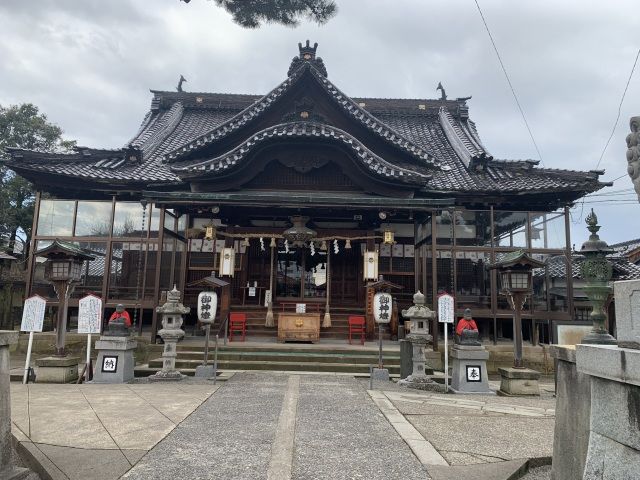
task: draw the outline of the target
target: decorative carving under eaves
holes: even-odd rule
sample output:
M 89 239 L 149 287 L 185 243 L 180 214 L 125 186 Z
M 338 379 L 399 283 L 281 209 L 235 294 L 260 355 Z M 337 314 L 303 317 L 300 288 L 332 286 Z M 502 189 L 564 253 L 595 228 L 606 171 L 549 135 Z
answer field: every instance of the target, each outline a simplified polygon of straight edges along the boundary
M 282 122 L 311 122 L 328 124 L 325 117 L 315 112 L 315 102 L 308 97 L 304 97 L 300 100 L 295 102 L 294 107 L 294 111 L 286 114 L 282 118 Z
M 298 155 L 293 156 L 285 155 L 278 158 L 279 162 L 287 167 L 291 168 L 300 173 L 307 173 L 313 169 L 318 169 L 325 165 L 329 162 L 329 158 L 320 155 L 308 154 Z
M 631 133 L 627 135 L 626 140 L 628 150 L 626 155 L 628 163 L 627 171 L 633 183 L 636 192 L 640 202 L 640 116 L 634 116 L 636 117 L 631 117 L 630 122 Z

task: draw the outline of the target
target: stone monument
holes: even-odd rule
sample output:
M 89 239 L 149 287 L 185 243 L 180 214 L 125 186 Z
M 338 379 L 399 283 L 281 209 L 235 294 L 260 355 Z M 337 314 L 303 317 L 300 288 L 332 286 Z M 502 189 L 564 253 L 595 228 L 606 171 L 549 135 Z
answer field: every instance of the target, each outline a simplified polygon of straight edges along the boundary
M 628 164 L 627 171 L 632 181 L 640 202 L 640 116 L 635 117 L 631 117 L 630 124 L 631 133 L 627 135 L 626 139 L 627 147 L 627 152 L 626 156 Z
M 174 289 L 166 293 L 166 304 L 156 307 L 156 311 L 162 315 L 162 328 L 158 333 L 164 341 L 163 362 L 162 370 L 147 378 L 151 381 L 175 381 L 182 380 L 185 376 L 175 368 L 176 352 L 177 342 L 184 337 L 184 332 L 181 328 L 183 321 L 183 315 L 190 312 L 190 308 L 185 306 L 181 302 L 181 294 L 174 285 Z
M 17 342 L 19 333 L 16 331 L 0 331 L 0 478 L 6 480 L 15 480 L 28 478 L 31 472 L 23 468 L 15 467 L 13 463 L 13 453 L 11 427 L 10 375 L 10 363 L 9 346 Z
M 108 328 L 95 344 L 95 347 L 98 353 L 94 375 L 92 383 L 127 383 L 134 379 L 134 375 L 135 359 L 133 353 L 137 346 L 137 342 L 129 337 L 129 330 L 126 326 L 123 319 L 117 319 L 108 323 Z
M 413 297 L 414 305 L 407 309 L 402 311 L 402 315 L 410 320 L 410 333 L 406 338 L 411 342 L 413 349 L 413 372 L 405 379 L 399 381 L 398 384 L 404 386 L 415 389 L 441 391 L 443 387 L 432 380 L 425 372 L 425 347 L 432 342 L 432 337 L 428 332 L 428 325 L 435 317 L 435 312 L 431 311 L 425 304 L 425 297 L 419 290 Z
M 489 388 L 486 364 L 489 354 L 479 341 L 479 334 L 478 330 L 468 330 L 462 330 L 461 335 L 455 335 L 454 346 L 451 352 L 451 356 L 453 360 L 453 371 L 450 389 L 455 393 L 470 394 L 496 394 Z

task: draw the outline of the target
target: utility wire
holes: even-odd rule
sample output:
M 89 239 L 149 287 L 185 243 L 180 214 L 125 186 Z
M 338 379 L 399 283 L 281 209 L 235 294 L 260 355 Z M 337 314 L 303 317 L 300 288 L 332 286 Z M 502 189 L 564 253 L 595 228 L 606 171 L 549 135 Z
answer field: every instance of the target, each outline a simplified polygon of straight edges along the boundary
M 526 118 L 524 111 L 519 101 L 507 71 L 490 30 L 478 1 L 479 0 L 474 0 L 482 20 L 491 42 L 509 86 L 527 129 L 542 165 L 544 166 L 544 162 L 541 153 L 535 140 L 534 136 Z
M 598 168 L 603 158 L 617 127 L 621 114 L 621 109 L 628 89 L 629 85 L 634 73 L 638 60 L 640 56 L 640 49 L 638 49 L 632 68 L 627 81 L 618 107 L 617 114 L 611 133 L 606 143 L 598 161 L 595 168 Z

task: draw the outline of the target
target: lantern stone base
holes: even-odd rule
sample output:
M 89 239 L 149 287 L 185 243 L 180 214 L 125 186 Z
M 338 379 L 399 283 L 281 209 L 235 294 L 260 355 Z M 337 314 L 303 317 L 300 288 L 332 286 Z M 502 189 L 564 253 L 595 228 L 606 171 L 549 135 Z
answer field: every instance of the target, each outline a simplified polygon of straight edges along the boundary
M 63 357 L 57 357 L 54 356 L 37 359 L 36 362 L 37 369 L 36 380 L 37 383 L 70 383 L 78 380 L 78 370 L 79 358 L 67 356 Z
M 133 353 L 137 346 L 137 342 L 129 337 L 119 336 L 101 336 L 100 340 L 96 342 L 95 347 L 98 353 L 93 380 L 91 383 L 109 384 L 128 383 L 134 379 L 134 372 L 135 362 Z
M 496 395 L 489 387 L 486 364 L 489 354 L 482 346 L 471 346 L 457 345 L 451 350 L 451 355 L 453 363 L 453 371 L 450 390 L 455 393 L 460 394 L 475 394 Z
M 431 378 L 425 375 L 410 375 L 405 379 L 398 381 L 398 385 L 409 388 L 427 391 L 431 391 L 440 393 L 444 393 L 444 385 L 436 382 Z
M 167 372 L 160 371 L 153 375 L 147 377 L 150 382 L 163 382 L 180 381 L 186 378 L 186 376 L 179 372 L 174 370 L 175 371 Z
M 497 393 L 502 396 L 540 396 L 540 391 L 539 384 L 540 372 L 531 369 L 523 368 L 511 368 L 499 368 L 498 371 L 501 376 L 501 382 L 500 389 Z
M 200 365 L 196 367 L 195 373 L 195 377 L 204 378 L 212 378 L 214 375 L 214 369 L 213 365 Z
M 390 381 L 389 371 L 388 369 L 380 368 L 373 368 L 372 371 L 372 379 L 375 381 L 386 381 L 386 382 Z

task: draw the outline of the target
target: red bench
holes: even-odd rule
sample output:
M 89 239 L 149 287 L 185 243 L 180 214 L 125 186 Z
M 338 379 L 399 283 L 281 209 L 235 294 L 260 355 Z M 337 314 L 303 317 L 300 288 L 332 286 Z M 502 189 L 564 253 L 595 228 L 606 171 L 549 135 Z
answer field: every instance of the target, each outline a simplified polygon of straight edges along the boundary
M 365 339 L 366 327 L 365 316 L 352 315 L 348 317 L 349 335 L 349 344 L 352 344 L 352 335 L 360 334 L 361 338 L 360 340 L 362 345 L 364 345 Z
M 246 333 L 246 313 L 230 313 L 229 318 L 229 341 L 233 341 L 233 336 L 234 332 L 238 332 L 241 334 L 243 343 L 245 341 Z

